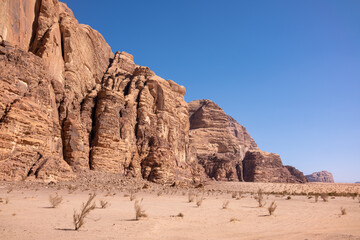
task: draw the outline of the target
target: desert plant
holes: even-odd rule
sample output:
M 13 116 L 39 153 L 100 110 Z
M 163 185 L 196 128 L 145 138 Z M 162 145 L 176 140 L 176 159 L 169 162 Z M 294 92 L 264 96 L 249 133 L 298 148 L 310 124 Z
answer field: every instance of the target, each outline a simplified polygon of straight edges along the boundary
M 224 201 L 222 205 L 222 209 L 227 209 L 228 205 L 229 205 L 229 201 L 227 200 L 228 201 Z
M 236 222 L 240 221 L 240 220 L 236 218 L 232 218 L 231 217 L 230 222 Z
M 237 192 L 233 192 L 232 194 L 232 198 L 236 198 L 237 196 Z
M 101 200 L 100 203 L 101 208 L 104 209 L 108 207 L 109 206 L 110 206 L 109 202 L 105 201 L 106 200 Z
M 291 200 L 291 196 L 289 196 L 285 199 L 287 200 Z
M 61 203 L 63 199 L 62 196 L 58 196 L 57 192 L 55 195 L 55 196 L 50 195 L 49 197 L 49 201 L 51 205 L 52 208 L 56 208 Z
M 176 215 L 172 215 L 169 217 L 179 217 L 183 218 L 184 216 L 184 214 L 182 213 L 180 213 Z
M 75 230 L 78 230 L 84 225 L 85 221 L 84 221 L 86 217 L 90 212 L 96 208 L 96 204 L 93 201 L 97 194 L 93 193 L 91 194 L 90 194 L 88 199 L 86 203 L 83 203 L 81 209 L 80 213 L 77 213 L 76 210 L 74 210 L 73 219 Z
M 329 195 L 328 195 L 324 193 L 322 195 L 321 193 L 321 198 L 322 198 L 324 202 L 328 202 Z
M 254 200 L 257 200 L 259 208 L 260 207 L 261 207 L 265 206 L 266 202 L 264 202 L 263 193 L 263 192 L 260 188 L 257 193 L 257 196 L 253 197 L 256 199 Z
M 130 199 L 129 197 L 130 201 L 133 201 L 136 197 L 133 191 L 130 191 Z
M 204 198 L 202 195 L 201 197 L 197 199 L 196 203 L 197 207 L 200 207 L 201 206 L 204 199 Z
M 141 201 L 137 200 L 135 202 L 134 206 L 135 210 L 136 220 L 139 220 L 141 218 L 147 217 L 147 215 L 141 204 L 142 202 L 142 198 Z
M 318 202 L 319 195 L 316 194 L 314 200 L 315 198 L 315 202 Z
M 341 215 L 346 215 L 347 213 L 345 208 L 341 207 Z
M 157 194 L 158 197 L 162 195 L 164 193 L 161 191 L 160 190 Z
M 195 197 L 194 193 L 190 192 L 188 194 L 188 201 L 189 203 L 193 202 Z
M 272 215 L 275 210 L 276 210 L 277 206 L 275 202 L 276 201 L 273 201 L 268 208 L 269 215 Z

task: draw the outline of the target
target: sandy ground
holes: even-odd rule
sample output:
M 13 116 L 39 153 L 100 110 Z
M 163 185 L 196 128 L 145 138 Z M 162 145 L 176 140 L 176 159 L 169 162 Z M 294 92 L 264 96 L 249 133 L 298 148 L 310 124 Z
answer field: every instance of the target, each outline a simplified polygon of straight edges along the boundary
M 89 214 L 83 227 L 78 231 L 74 231 L 73 218 L 74 209 L 79 210 L 82 203 L 87 200 L 92 189 L 80 189 L 76 190 L 54 186 L 50 187 L 45 185 L 26 187 L 19 187 L 13 184 L 1 183 L 0 190 L 0 239 L 157 239 L 170 239 L 174 240 L 203 239 L 309 239 L 360 239 L 360 203 L 358 197 L 329 197 L 329 202 L 323 202 L 320 197 L 317 203 L 314 197 L 291 195 L 291 199 L 287 200 L 289 194 L 264 194 L 265 207 L 259 207 L 254 193 L 260 188 L 270 192 L 306 192 L 332 191 L 343 192 L 360 192 L 360 184 L 287 184 L 243 183 L 215 183 L 206 185 L 204 189 L 182 189 L 164 188 L 152 185 L 147 189 L 140 189 L 135 195 L 137 199 L 143 199 L 142 205 L 148 217 L 135 221 L 134 201 L 129 201 L 129 189 L 105 191 L 97 190 L 96 203 L 98 207 Z M 62 202 L 57 208 L 50 208 L 49 195 L 56 193 L 64 198 Z M 202 204 L 199 208 L 196 201 L 189 203 L 188 198 L 188 191 L 192 191 L 200 197 L 204 197 Z M 273 215 L 269 216 L 267 208 L 273 200 L 278 206 Z M 109 201 L 110 206 L 104 209 L 100 208 L 99 200 Z M 233 191 L 242 191 L 241 197 L 233 198 Z M 222 206 L 225 201 L 229 201 L 228 207 L 224 210 Z M 347 215 L 341 215 L 341 207 L 346 209 Z M 185 217 L 173 217 L 181 212 Z

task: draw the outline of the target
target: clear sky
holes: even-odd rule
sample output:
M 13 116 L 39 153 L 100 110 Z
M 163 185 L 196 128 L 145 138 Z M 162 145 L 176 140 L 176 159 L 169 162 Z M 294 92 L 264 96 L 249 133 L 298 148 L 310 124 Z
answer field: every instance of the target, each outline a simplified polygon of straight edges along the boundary
M 156 74 L 166 79 L 170 79 L 186 87 L 187 91 L 185 98 L 188 102 L 197 99 L 209 99 L 215 102 L 247 129 L 262 150 L 280 154 L 284 164 L 292 165 L 307 174 L 317 171 L 326 170 L 333 173 L 336 182 L 360 182 L 360 0 L 243 0 L 139 0 L 135 1 L 105 0 L 62 0 L 72 9 L 79 22 L 90 25 L 104 36 L 114 52 L 125 51 L 134 55 L 136 64 L 150 67 Z

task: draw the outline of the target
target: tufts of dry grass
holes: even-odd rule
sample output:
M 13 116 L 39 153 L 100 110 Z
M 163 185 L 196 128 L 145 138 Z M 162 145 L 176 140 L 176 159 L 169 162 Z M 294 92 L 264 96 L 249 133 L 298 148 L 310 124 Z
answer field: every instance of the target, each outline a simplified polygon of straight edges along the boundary
M 285 199 L 287 200 L 291 200 L 292 199 L 291 196 L 289 196 Z
M 315 196 L 315 202 L 318 202 L 319 195 L 317 193 Z
M 271 216 L 274 212 L 276 210 L 277 206 L 275 202 L 276 201 L 273 201 L 268 208 L 269 215 Z
M 321 195 L 321 199 L 322 198 L 324 202 L 328 202 L 329 195 L 324 193 L 322 193 Z
M 106 200 L 101 200 L 100 203 L 101 208 L 104 209 L 110 206 L 109 202 L 105 201 Z
M 49 196 L 49 201 L 51 205 L 52 208 L 55 208 L 60 205 L 63 199 L 62 196 L 60 196 L 56 193 L 54 196 L 52 195 Z
M 141 204 L 143 199 L 140 200 L 142 201 L 136 200 L 134 205 L 135 211 L 135 219 L 138 220 L 142 218 L 146 218 L 147 216 L 147 215 Z
M 222 209 L 227 209 L 228 206 L 230 202 L 227 200 L 225 201 L 224 201 L 222 205 Z
M 198 208 L 199 207 L 202 205 L 204 198 L 202 195 L 201 197 L 196 200 L 196 204 Z
M 231 217 L 230 222 L 239 222 L 240 220 L 236 218 L 232 218 Z
M 261 207 L 265 206 L 266 202 L 264 202 L 263 192 L 262 189 L 259 189 L 257 193 L 257 196 L 254 197 L 257 202 L 258 202 L 258 206 Z
M 346 215 L 347 213 L 345 208 L 341 207 L 340 211 L 341 209 L 341 215 Z
M 184 216 L 184 214 L 180 212 L 180 213 L 176 215 L 172 215 L 169 217 L 179 217 L 183 218 Z
M 195 197 L 194 193 L 193 192 L 189 192 L 188 195 L 188 202 L 190 203 L 194 201 Z
M 89 198 L 86 203 L 83 203 L 81 209 L 80 213 L 77 213 L 76 210 L 74 210 L 73 219 L 74 226 L 76 231 L 78 230 L 84 225 L 85 221 L 84 221 L 86 217 L 90 212 L 96 208 L 96 204 L 93 201 L 97 194 L 93 193 L 89 195 Z
M 232 194 L 232 198 L 236 198 L 237 196 L 237 192 L 233 192 Z
M 129 194 L 130 198 L 129 197 L 130 201 L 132 201 L 136 199 L 136 195 L 135 195 L 134 191 L 130 191 L 130 196 Z

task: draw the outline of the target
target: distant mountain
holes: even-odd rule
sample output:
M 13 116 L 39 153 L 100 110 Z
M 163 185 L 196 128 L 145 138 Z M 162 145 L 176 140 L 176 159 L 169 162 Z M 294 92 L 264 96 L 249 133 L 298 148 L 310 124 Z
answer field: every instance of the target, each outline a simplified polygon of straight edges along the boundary
M 319 172 L 315 172 L 309 175 L 306 175 L 306 177 L 309 181 L 310 182 L 319 182 L 334 183 L 334 181 L 332 173 L 326 171 L 323 171 Z

